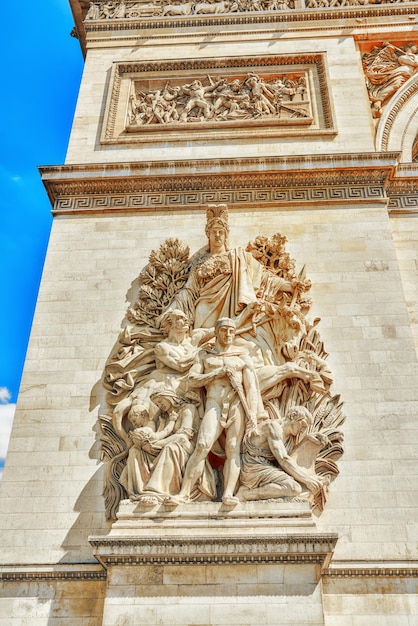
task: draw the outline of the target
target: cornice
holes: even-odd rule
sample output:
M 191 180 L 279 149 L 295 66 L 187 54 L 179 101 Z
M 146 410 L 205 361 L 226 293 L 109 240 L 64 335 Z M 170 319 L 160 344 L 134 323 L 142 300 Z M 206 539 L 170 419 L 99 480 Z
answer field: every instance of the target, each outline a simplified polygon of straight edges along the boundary
M 418 561 L 412 561 L 410 562 L 383 562 L 379 563 L 361 562 L 354 562 L 350 563 L 340 562 L 334 562 L 327 568 L 323 570 L 322 576 L 325 578 L 418 578 Z
M 387 190 L 389 198 L 388 211 L 391 216 L 411 214 L 410 215 L 418 215 L 418 163 L 411 163 L 407 164 L 402 164 L 397 168 L 396 177 L 390 180 Z
M 30 565 L 24 566 L 4 566 L 0 568 L 0 580 L 3 584 L 23 582 L 68 581 L 98 582 L 107 581 L 107 568 L 113 565 L 152 564 L 140 559 L 139 553 L 135 554 L 133 561 L 123 558 L 122 549 L 124 544 L 125 552 L 135 544 L 136 540 L 132 538 L 104 544 L 104 538 L 92 538 L 91 542 L 96 549 L 107 550 L 107 557 L 103 556 L 103 565 L 90 565 L 80 564 L 49 566 Z M 370 579 L 389 578 L 394 579 L 418 577 L 418 562 L 414 561 L 402 562 L 349 562 L 331 561 L 328 567 L 323 567 L 321 574 L 322 579 L 357 579 L 366 578 Z M 224 560 L 219 558 L 211 563 L 262 562 L 270 562 L 256 552 L 253 559 L 242 561 L 234 560 L 235 555 L 231 555 L 232 559 Z M 331 536 L 331 541 L 324 536 L 322 541 L 314 543 L 316 548 L 336 547 Z M 311 562 L 316 563 L 315 559 L 311 560 L 297 559 L 302 553 L 296 553 L 294 562 L 301 563 Z M 205 561 L 196 558 L 192 560 L 185 560 L 182 564 L 200 564 Z M 299 548 L 305 543 L 288 541 L 287 546 Z M 110 557 L 110 552 L 115 546 L 118 552 L 113 561 Z M 275 558 L 273 562 L 282 561 L 289 562 L 282 551 L 281 559 Z M 321 559 L 321 553 L 316 551 L 316 558 Z M 174 564 L 169 560 L 164 560 L 163 564 Z M 214 544 L 209 544 L 210 550 Z M 282 549 L 286 544 L 282 543 Z
M 87 40 L 110 46 L 119 35 L 128 41 L 133 38 L 128 32 L 148 31 L 148 36 L 152 36 L 152 31 L 161 32 L 163 37 L 167 36 L 162 31 L 172 31 L 168 36 L 172 38 L 177 37 L 180 29 L 184 31 L 181 36 L 188 37 L 200 29 L 215 28 L 218 36 L 227 35 L 231 26 L 247 26 L 250 33 L 252 26 L 266 24 L 269 30 L 277 30 L 277 24 L 284 31 L 346 31 L 352 34 L 354 30 L 359 33 L 381 28 L 407 26 L 411 24 L 418 13 L 418 2 L 393 3 L 388 0 L 385 4 L 348 7 L 328 8 L 323 7 L 270 12 L 251 12 L 183 17 L 152 17 L 88 21 L 83 23 L 83 18 L 90 5 L 89 0 L 69 0 L 75 23 L 75 32 L 79 40 L 84 57 L 88 46 Z
M 254 210 L 259 207 L 318 205 L 353 202 L 386 202 L 385 186 L 394 175 L 399 153 L 371 153 L 239 159 L 221 159 L 215 160 L 56 166 L 41 167 L 40 171 L 55 214 L 100 213 L 111 211 L 146 211 L 201 208 L 210 202 L 227 202 L 231 208 L 238 207 Z
M 64 566 L 65 565 L 48 566 L 35 565 L 19 566 L 6 566 L 0 567 L 0 582 L 6 582 L 53 581 L 55 580 L 88 581 L 102 581 L 106 580 L 106 572 L 101 565 L 72 564 Z
M 356 26 L 360 31 L 371 26 L 369 21 L 378 18 L 390 18 L 378 26 L 382 26 L 389 23 L 392 27 L 394 18 L 398 16 L 405 16 L 410 23 L 414 15 L 418 15 L 418 2 L 399 5 L 387 4 L 372 6 L 347 7 L 328 9 L 324 8 L 269 12 L 251 12 L 197 15 L 174 17 L 151 17 L 111 20 L 84 21 L 83 27 L 87 40 L 99 33 L 110 33 L 114 34 L 140 30 L 177 30 L 181 28 L 198 29 L 223 26 L 240 25 L 271 24 L 282 24 L 296 29 L 316 23 L 316 28 L 328 29 L 328 22 L 339 22 L 340 28 L 344 26 L 341 21 L 356 20 Z M 368 23 L 362 24 L 363 20 Z
M 96 558 L 106 568 L 113 565 L 202 564 L 265 563 L 282 562 L 319 564 L 322 568 L 328 566 L 339 535 L 334 533 L 316 534 L 232 537 L 221 536 L 196 538 L 190 537 L 184 538 L 172 537 L 165 539 L 126 537 L 90 537 L 89 541 L 92 546 Z

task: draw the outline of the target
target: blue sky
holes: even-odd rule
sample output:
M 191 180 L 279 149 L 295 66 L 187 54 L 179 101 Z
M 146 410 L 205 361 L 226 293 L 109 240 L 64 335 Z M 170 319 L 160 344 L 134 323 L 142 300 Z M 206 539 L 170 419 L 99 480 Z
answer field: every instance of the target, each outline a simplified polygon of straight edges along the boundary
M 52 219 L 50 204 L 37 169 L 38 165 L 56 165 L 64 162 L 83 66 L 83 59 L 78 41 L 70 36 L 73 22 L 68 0 L 33 0 L 18 4 L 9 2 L 2 7 L 2 38 L 0 46 L 3 71 L 3 86 L 0 101 L 0 252 L 0 264 L 3 280 L 0 315 L 0 476 L 19 387 Z

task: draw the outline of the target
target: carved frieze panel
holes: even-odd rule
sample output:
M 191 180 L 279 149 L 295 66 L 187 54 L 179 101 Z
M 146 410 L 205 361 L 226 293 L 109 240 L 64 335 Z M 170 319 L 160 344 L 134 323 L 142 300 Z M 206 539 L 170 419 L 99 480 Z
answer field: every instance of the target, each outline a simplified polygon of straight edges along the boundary
M 233 137 L 247 134 L 260 136 L 295 135 L 310 133 L 335 133 L 330 96 L 328 89 L 324 54 L 270 56 L 268 57 L 194 60 L 159 62 L 116 63 L 113 70 L 101 143 L 124 143 L 163 140 L 182 141 L 186 130 L 188 140 Z
M 205 0 L 145 0 L 141 1 L 131 0 L 97 0 L 86 5 L 84 11 L 84 20 L 88 22 L 116 20 L 131 20 L 141 18 L 176 16 L 185 17 L 201 15 L 215 15 L 243 13 L 278 12 L 300 10 L 306 9 L 311 10 L 337 9 L 342 8 L 365 7 L 369 6 L 369 0 Z M 379 0 L 378 5 L 393 4 L 393 0 Z M 410 4 L 414 0 L 397 0 L 397 4 Z

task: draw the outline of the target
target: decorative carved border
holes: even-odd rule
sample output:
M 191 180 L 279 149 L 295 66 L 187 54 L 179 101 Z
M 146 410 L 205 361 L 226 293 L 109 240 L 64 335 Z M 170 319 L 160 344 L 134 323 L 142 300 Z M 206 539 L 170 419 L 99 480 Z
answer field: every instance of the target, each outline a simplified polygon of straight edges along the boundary
M 87 571 L 82 569 L 84 565 L 75 565 L 74 568 L 80 567 L 80 569 L 49 571 L 37 569 L 37 566 L 29 566 L 25 568 L 15 568 L 8 570 L 0 571 L 0 581 L 4 583 L 27 582 L 42 582 L 67 580 L 72 581 L 99 582 L 107 581 L 107 567 L 114 565 L 148 564 L 153 565 L 157 562 L 147 563 L 136 559 L 132 562 L 117 556 L 114 563 L 110 558 L 103 558 L 104 565 L 100 566 L 94 570 Z M 358 565 L 354 567 L 336 565 L 323 568 L 321 574 L 322 578 L 343 578 L 347 579 L 370 578 L 418 578 L 418 563 L 413 563 L 397 566 L 393 564 L 388 565 L 382 563 L 378 566 Z M 218 560 L 210 562 L 219 564 L 241 562 L 241 561 L 216 559 Z M 202 560 L 189 560 L 181 563 L 190 565 L 197 564 L 202 564 Z M 264 558 L 257 558 L 244 561 L 245 562 L 269 562 Z M 292 562 L 316 562 L 309 560 L 298 560 Z M 157 564 L 179 564 L 165 561 Z M 95 541 L 94 546 L 98 548 L 100 541 Z M 289 560 L 281 559 L 281 562 L 289 562 Z M 278 562 L 278 558 L 270 562 Z
M 270 205 L 311 204 L 356 201 L 383 201 L 385 196 L 383 187 L 377 186 L 351 186 L 335 188 L 328 187 L 307 189 L 249 190 L 245 192 L 236 190 L 221 190 L 213 192 L 165 193 L 143 193 L 137 194 L 91 196 L 87 197 L 63 197 L 58 200 L 54 209 L 54 215 L 78 212 L 88 213 L 89 212 L 146 210 L 158 208 L 162 210 L 200 208 L 211 203 L 226 203 L 230 206 L 247 204 L 251 205 L 266 206 Z
M 251 13 L 253 12 L 218 15 L 193 16 L 189 18 L 155 18 L 103 20 L 82 22 L 90 4 L 90 0 L 69 0 L 75 21 L 74 36 L 78 37 L 83 54 L 87 51 L 87 40 L 109 44 L 108 33 L 114 32 L 116 36 L 122 37 L 126 41 L 137 42 L 139 30 L 148 30 L 148 37 L 156 36 L 169 38 L 194 36 L 196 29 L 216 27 L 216 37 L 230 36 L 230 26 L 239 25 L 247 25 L 250 31 L 253 25 L 260 24 L 271 25 L 268 31 L 277 30 L 277 24 L 286 24 L 286 30 L 310 32 L 321 28 L 321 23 L 326 30 L 352 33 L 354 28 L 357 32 L 375 30 L 386 25 L 393 27 L 395 21 L 397 25 L 411 25 L 413 16 L 418 14 L 418 2 L 394 3 L 390 0 L 385 0 L 379 4 L 371 4 L 355 7 L 298 9 L 284 11 Z M 173 32 L 165 35 L 164 30 Z
M 391 195 L 390 197 L 388 209 L 390 215 L 401 214 L 418 214 L 418 193 L 413 196 Z M 418 185 L 418 180 L 415 184 Z
M 332 8 L 305 9 L 271 12 L 250 12 L 209 15 L 196 15 L 177 17 L 154 17 L 134 18 L 127 20 L 109 20 L 89 21 L 77 24 L 77 31 L 86 34 L 113 31 L 119 32 L 136 30 L 171 29 L 236 25 L 266 24 L 271 23 L 294 23 L 298 25 L 302 22 L 314 22 L 332 20 L 362 19 L 382 17 L 392 18 L 396 16 L 410 16 L 418 13 L 418 2 L 413 2 L 396 5 L 390 2 L 376 6 L 368 6 Z M 364 24 L 364 28 L 370 28 L 370 24 Z M 361 23 L 356 26 L 361 30 Z
M 328 578 L 380 578 L 384 577 L 391 578 L 418 578 L 418 564 L 412 564 L 409 566 L 392 566 L 370 567 L 365 566 L 349 567 L 338 567 L 338 566 L 327 568 L 323 570 L 322 576 Z
M 114 538 L 106 537 L 90 537 L 89 541 L 93 548 L 95 556 L 105 568 L 113 565 L 158 564 L 204 564 L 289 562 L 294 563 L 312 563 L 327 566 L 330 560 L 338 538 L 336 533 L 326 533 L 324 534 L 270 536 L 247 536 L 243 538 L 218 537 L 186 538 L 171 537 L 170 539 L 137 538 L 133 537 Z
M 386 116 L 380 120 L 376 142 L 377 146 L 377 149 L 384 151 L 388 149 L 390 135 L 396 119 L 408 100 L 416 96 L 418 92 L 418 79 L 416 75 L 413 75 L 407 82 L 405 86 L 403 86 L 401 94 L 395 94 L 392 100 L 389 101 L 388 106 L 388 112 Z M 383 127 L 379 127 L 381 123 Z
M 82 565 L 76 565 L 75 568 L 69 569 L 50 570 L 38 568 L 37 566 L 29 566 L 26 568 L 12 568 L 8 571 L 5 567 L 0 573 L 0 582 L 13 582 L 63 580 L 96 581 L 105 581 L 107 577 L 107 571 L 100 567 L 90 570 L 85 570 Z M 81 569 L 76 569 L 78 567 Z
M 390 215 L 403 214 L 418 214 L 418 164 L 414 163 L 402 164 L 398 167 L 396 177 L 389 181 L 388 192 L 389 200 L 388 209 Z
M 386 187 L 389 179 L 394 175 L 398 153 L 374 153 L 367 155 L 318 155 L 294 157 L 213 160 L 193 162 L 141 163 L 48 167 L 40 168 L 44 184 L 54 208 L 54 214 L 99 213 L 110 211 L 140 211 L 200 209 L 209 203 L 226 202 L 232 207 L 255 209 L 263 207 L 279 207 L 368 202 L 378 203 L 387 202 Z
M 184 141 L 186 131 L 188 140 L 199 140 L 211 138 L 226 139 L 240 136 L 244 133 L 260 136 L 287 136 L 330 133 L 336 134 L 328 85 L 325 57 L 324 53 L 286 55 L 198 59 L 173 61 L 135 62 L 120 62 L 114 64 L 101 137 L 101 144 L 113 144 L 158 141 Z M 307 127 L 301 128 L 299 123 L 278 124 L 276 118 L 266 118 L 261 126 L 252 119 L 234 122 L 234 126 L 220 122 L 213 124 L 205 123 L 185 124 L 155 124 L 145 127 L 139 127 L 136 133 L 125 132 L 125 118 L 128 101 L 120 94 L 129 92 L 125 83 L 145 76 L 149 78 L 170 78 L 183 72 L 185 78 L 193 72 L 205 75 L 210 71 L 223 76 L 229 72 L 274 71 L 281 73 L 297 69 L 307 71 L 311 76 L 310 95 L 314 101 L 317 118 Z

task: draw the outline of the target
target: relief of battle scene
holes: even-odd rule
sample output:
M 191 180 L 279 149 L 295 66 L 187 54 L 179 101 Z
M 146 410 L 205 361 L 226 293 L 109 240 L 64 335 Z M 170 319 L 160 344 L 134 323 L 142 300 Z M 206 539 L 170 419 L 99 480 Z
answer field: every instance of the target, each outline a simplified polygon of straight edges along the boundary
M 91 2 L 84 19 L 88 21 L 96 20 L 125 19 L 148 17 L 211 15 L 243 12 L 291 10 L 295 8 L 295 0 L 209 0 L 201 2 L 197 0 L 159 0 L 139 2 L 127 2 L 121 0 L 110 2 Z
M 120 501 L 132 500 L 141 510 L 154 512 L 205 502 L 219 502 L 221 507 L 233 509 L 250 501 L 279 503 L 292 501 L 309 503 L 313 511 L 319 514 L 325 505 L 329 486 L 338 474 L 337 462 L 343 452 L 343 418 L 341 398 L 331 392 L 333 377 L 327 362 L 327 354 L 317 329 L 319 318 L 311 319 L 311 285 L 304 266 L 299 269 L 286 250 L 287 239 L 279 234 L 268 237 L 260 235 L 243 247 L 229 247 L 229 212 L 225 204 L 207 206 L 206 245 L 191 255 L 188 246 L 178 239 L 168 239 L 152 252 L 138 279 L 138 289 L 127 312 L 118 340 L 107 362 L 102 382 L 107 392 L 107 411 L 100 415 L 102 458 L 106 465 L 104 494 L 107 518 L 115 520 Z
M 131 19 L 145 17 L 181 16 L 185 17 L 197 15 L 213 15 L 248 12 L 288 11 L 297 9 L 320 10 L 326 8 L 363 7 L 388 4 L 395 5 L 413 2 L 416 0 L 207 0 L 203 1 L 195 0 L 146 0 L 142 1 L 128 0 L 96 0 L 95 2 L 91 2 L 84 18 L 86 21 L 120 19 Z
M 214 77 L 209 75 L 196 77 L 192 80 L 134 80 L 132 84 L 127 116 L 126 132 L 135 132 L 140 127 L 159 124 L 169 125 L 193 122 L 230 122 L 246 120 L 285 123 L 291 120 L 292 124 L 297 123 L 312 123 L 312 116 L 306 72 L 296 72 L 277 75 L 261 76 L 253 71 L 243 76 Z

